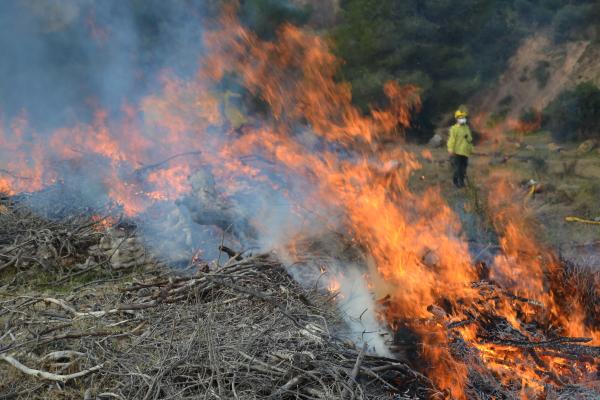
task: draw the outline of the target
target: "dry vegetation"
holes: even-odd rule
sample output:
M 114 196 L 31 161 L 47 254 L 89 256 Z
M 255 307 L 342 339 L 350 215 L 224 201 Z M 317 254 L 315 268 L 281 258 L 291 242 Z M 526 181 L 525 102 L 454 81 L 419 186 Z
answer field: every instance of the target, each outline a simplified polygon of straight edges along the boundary
M 0 399 L 174 399 L 197 398 L 404 399 L 445 398 L 449 394 L 438 391 L 430 380 L 414 369 L 427 369 L 420 359 L 405 362 L 371 355 L 344 339 L 344 324 L 333 295 L 316 287 L 304 287 L 294 282 L 272 254 L 239 254 L 224 247 L 219 263 L 190 260 L 185 270 L 174 270 L 151 255 L 137 237 L 134 225 L 120 221 L 91 220 L 85 215 L 58 220 L 45 219 L 6 198 L 0 205 Z M 452 357 L 470 366 L 467 394 L 476 399 L 507 398 L 521 390 L 517 382 L 504 383 L 504 378 L 486 369 L 479 354 L 456 333 L 463 326 L 476 326 L 479 343 L 505 348 L 511 359 L 497 359 L 515 369 L 521 363 L 534 363 L 538 374 L 548 381 L 546 398 L 596 398 L 597 389 L 569 384 L 569 376 L 578 374 L 576 367 L 560 376 L 550 370 L 537 355 L 557 357 L 592 368 L 600 357 L 600 348 L 585 345 L 590 339 L 562 337 L 559 332 L 545 331 L 531 320 L 530 331 L 512 330 L 496 312 L 499 303 L 513 308 L 520 316 L 522 307 L 538 307 L 534 302 L 513 295 L 488 282 L 472 283 L 481 295 L 475 302 L 463 305 L 467 319 L 446 325 Z M 527 199 L 539 217 L 545 212 L 553 219 L 542 220 L 541 231 L 559 223 L 563 232 L 579 228 L 593 235 L 598 226 L 566 225 L 563 216 L 574 211 L 573 203 L 587 205 L 593 215 L 595 206 L 585 199 L 594 188 L 553 200 L 576 179 L 595 184 L 579 173 L 573 176 L 553 170 L 578 158 L 572 153 L 553 154 L 538 144 L 536 158 L 543 158 L 546 169 L 531 161 L 531 149 L 502 150 L 509 158 L 492 156 L 476 158 L 471 170 L 475 186 L 493 169 L 508 169 L 518 175 L 515 179 L 533 178 L 550 188 Z M 459 193 L 448 185 L 444 150 L 435 151 L 431 160 L 423 160 L 423 169 L 411 182 L 412 186 L 425 188 L 438 183 L 451 203 L 474 215 L 479 233 L 489 231 L 477 190 Z M 563 298 L 577 298 L 588 316 L 598 315 L 600 304 L 597 289 L 600 275 L 588 257 L 576 262 L 565 260 L 562 275 L 554 277 L 558 286 L 572 288 Z M 449 318 L 443 310 L 433 307 L 431 320 L 412 322 L 437 329 Z M 577 254 L 582 255 L 581 241 L 587 250 L 586 235 L 568 237 Z
M 336 335 L 342 322 L 331 294 L 312 288 L 301 288 L 270 255 L 260 254 L 242 257 L 228 249 L 222 265 L 191 262 L 186 271 L 167 269 L 143 251 L 131 226 L 105 229 L 100 221 L 91 223 L 82 218 L 74 218 L 57 223 L 46 221 L 13 204 L 5 204 L 0 219 L 0 251 L 2 278 L 0 293 L 0 399 L 176 399 L 195 398 L 245 399 L 258 398 L 383 399 L 424 398 L 436 393 L 430 381 L 401 362 L 368 354 Z
M 580 154 L 577 149 L 579 143 L 558 145 L 554 145 L 549 134 L 542 132 L 537 134 L 519 135 L 506 134 L 506 140 L 500 144 L 488 142 L 479 145 L 476 149 L 477 154 L 471 157 L 468 173 L 472 184 L 480 193 L 482 199 L 485 195 L 485 184 L 490 174 L 497 172 L 507 172 L 520 190 L 524 205 L 532 211 L 539 223 L 537 231 L 542 239 L 552 246 L 561 250 L 567 255 L 581 253 L 581 246 L 585 245 L 591 252 L 585 256 L 587 262 L 600 267 L 600 257 L 594 256 L 599 250 L 600 225 L 566 222 L 565 217 L 574 216 L 592 220 L 600 216 L 600 149 L 596 148 L 585 154 Z M 415 176 L 411 182 L 414 189 L 421 190 L 439 184 L 446 199 L 457 207 L 462 207 L 466 194 L 456 190 L 451 183 L 447 152 L 444 148 L 430 150 L 432 154 L 432 160 L 422 159 L 423 168 Z M 530 179 L 537 182 L 536 192 L 530 195 Z M 415 150 L 420 153 L 422 147 Z

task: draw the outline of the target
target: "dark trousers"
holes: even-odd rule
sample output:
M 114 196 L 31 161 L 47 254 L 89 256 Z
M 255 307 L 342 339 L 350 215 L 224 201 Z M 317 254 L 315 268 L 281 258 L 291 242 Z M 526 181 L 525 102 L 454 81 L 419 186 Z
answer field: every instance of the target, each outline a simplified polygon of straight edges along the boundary
M 465 186 L 465 182 L 466 174 L 468 163 L 468 157 L 460 155 L 452 155 L 453 175 L 453 182 L 456 187 L 461 188 Z

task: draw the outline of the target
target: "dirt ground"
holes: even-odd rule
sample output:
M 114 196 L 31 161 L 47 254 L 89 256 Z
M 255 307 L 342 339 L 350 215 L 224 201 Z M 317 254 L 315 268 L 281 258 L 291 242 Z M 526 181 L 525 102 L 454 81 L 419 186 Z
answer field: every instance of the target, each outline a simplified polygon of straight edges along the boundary
M 434 149 L 424 146 L 409 146 L 417 154 L 421 154 L 422 169 L 414 173 L 411 183 L 414 190 L 421 190 L 433 186 L 439 186 L 444 197 L 456 208 L 464 199 L 478 192 L 480 199 L 485 197 L 485 183 L 491 173 L 506 172 L 515 184 L 516 195 L 523 203 L 524 207 L 534 215 L 538 223 L 537 231 L 540 239 L 554 247 L 566 256 L 573 257 L 600 266 L 600 224 L 593 224 L 577 222 L 569 222 L 565 219 L 572 216 L 588 220 L 600 219 L 600 152 L 597 148 L 585 154 L 581 154 L 577 149 L 579 144 L 554 144 L 549 134 L 541 132 L 537 134 L 508 136 L 503 144 L 487 142 L 476 147 L 475 153 L 470 159 L 468 174 L 471 190 L 457 190 L 452 184 L 449 160 L 445 147 Z M 536 189 L 532 191 L 532 184 L 536 184 Z M 431 151 L 431 158 L 426 153 Z

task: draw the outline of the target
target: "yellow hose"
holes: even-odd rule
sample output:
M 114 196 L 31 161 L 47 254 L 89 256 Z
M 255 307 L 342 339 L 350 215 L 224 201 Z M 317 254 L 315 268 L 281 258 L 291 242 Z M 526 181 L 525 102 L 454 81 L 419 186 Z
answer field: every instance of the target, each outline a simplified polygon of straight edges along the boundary
M 577 217 L 573 216 L 569 216 L 565 218 L 565 221 L 570 222 L 574 222 L 583 223 L 587 224 L 600 225 L 600 221 L 590 220 Z

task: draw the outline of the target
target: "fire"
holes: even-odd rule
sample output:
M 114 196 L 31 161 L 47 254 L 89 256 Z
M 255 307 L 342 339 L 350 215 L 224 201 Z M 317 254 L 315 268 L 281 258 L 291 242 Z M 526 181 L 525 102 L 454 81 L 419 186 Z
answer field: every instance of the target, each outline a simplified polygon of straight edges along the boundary
M 94 215 L 91 217 L 91 221 L 96 223 L 96 230 L 101 231 L 107 230 L 108 229 L 114 226 L 117 222 L 117 220 L 113 217 L 109 215 L 104 217 L 100 215 Z
M 320 38 L 289 26 L 283 27 L 276 43 L 262 42 L 239 26 L 230 16 L 225 16 L 226 31 L 217 31 L 206 45 L 220 55 L 205 64 L 206 74 L 218 80 L 224 72 L 235 72 L 250 91 L 261 95 L 273 111 L 274 121 L 272 129 L 252 130 L 240 141 L 233 144 L 237 152 L 245 154 L 259 154 L 284 166 L 295 174 L 312 180 L 314 193 L 305 201 L 320 202 L 345 211 L 348 223 L 357 240 L 373 258 L 381 284 L 374 286 L 378 296 L 389 295 L 394 299 L 387 318 L 422 318 L 428 315 L 427 307 L 443 295 L 458 297 L 469 296 L 466 284 L 475 278 L 466 244 L 460 240 L 460 223 L 436 190 L 431 190 L 422 197 L 411 193 L 407 187 L 408 176 L 420 166 L 414 156 L 400 148 L 387 152 L 375 152 L 378 140 L 408 126 L 412 112 L 420 106 L 415 87 L 402 88 L 393 83 L 387 84 L 385 92 L 390 98 L 390 110 L 373 110 L 370 117 L 364 117 L 352 106 L 349 88 L 334 81 L 334 75 L 338 64 Z M 440 378 L 440 385 L 449 386 L 456 396 L 460 396 L 462 383 L 466 377 L 466 368 L 454 362 L 445 349 L 443 335 L 440 331 L 424 342 L 423 354 L 432 364 L 433 375 Z M 347 161 L 333 152 L 323 151 L 317 154 L 293 139 L 288 126 L 305 119 L 315 133 L 323 138 L 358 150 L 359 158 Z M 436 271 L 423 265 L 421 257 L 432 248 L 441 260 Z M 300 70 L 297 82 L 288 82 L 291 70 Z M 395 160 L 398 166 L 395 170 L 378 168 Z M 441 373 L 450 366 L 456 373 L 447 378 Z
M 225 195 L 235 195 L 262 183 L 285 196 L 296 213 L 308 220 L 316 219 L 326 227 L 342 229 L 366 255 L 369 266 L 369 284 L 376 298 L 386 298 L 381 314 L 392 328 L 399 320 L 420 336 L 419 354 L 423 361 L 422 371 L 455 398 L 465 398 L 469 371 L 468 357 L 480 357 L 489 369 L 507 377 L 507 381 L 520 380 L 527 393 L 543 390 L 542 380 L 535 373 L 535 362 L 522 356 L 515 347 L 483 342 L 474 325 L 465 325 L 448 334 L 448 324 L 470 318 L 466 311 L 493 309 L 512 329 L 519 330 L 522 324 L 539 319 L 565 328 L 567 334 L 600 336 L 585 326 L 584 312 L 573 307 L 570 319 L 550 287 L 559 267 L 551 251 L 536 242 L 523 206 L 515 201 L 514 190 L 507 176 L 493 176 L 488 183 L 488 208 L 501 248 L 489 276 L 512 295 L 512 302 L 491 296 L 486 303 L 479 298 L 486 288 L 472 284 L 481 280 L 462 230 L 460 219 L 435 187 L 421 193 L 412 192 L 407 181 L 420 167 L 418 157 L 402 145 L 402 132 L 411 125 L 411 116 L 421 108 L 418 88 L 388 82 L 383 89 L 388 99 L 388 108 L 374 109 L 366 116 L 353 106 L 350 87 L 335 80 L 340 63 L 321 36 L 284 24 L 274 41 L 263 41 L 238 22 L 232 9 L 223 15 L 218 28 L 205 34 L 205 51 L 194 79 L 185 80 L 164 72 L 161 91 L 144 97 L 138 105 L 124 105 L 121 117 L 115 118 L 99 108 L 92 123 L 82 123 L 52 131 L 46 145 L 39 135 L 29 129 L 24 115 L 0 132 L 2 160 L 8 160 L 0 176 L 0 191 L 10 194 L 39 190 L 61 180 L 60 169 L 93 170 L 84 176 L 95 176 L 111 200 L 120 206 L 126 216 L 139 216 L 159 202 L 172 202 L 191 190 L 188 178 L 199 168 L 209 167 Z M 245 92 L 267 104 L 270 111 L 241 130 L 232 130 L 224 114 L 218 84 L 232 75 Z M 462 340 L 479 353 L 462 359 L 451 352 L 451 344 Z M 539 358 L 557 372 L 565 367 L 564 360 L 540 353 Z M 260 233 L 268 229 L 255 214 L 252 226 Z M 521 296 L 533 299 L 536 303 L 515 305 Z M 329 291 L 339 291 L 340 279 L 330 282 Z M 289 234 L 288 251 L 300 235 Z M 393 147 L 380 144 L 392 139 L 398 144 Z M 421 157 L 431 160 L 431 153 L 423 152 Z M 269 215 L 271 208 L 257 213 Z
M 327 290 L 333 294 L 337 294 L 340 291 L 341 287 L 341 283 L 338 279 L 334 278 L 329 279 L 327 289 Z
M 12 190 L 12 186 L 9 179 L 3 177 L 1 178 L 0 179 L 0 193 L 7 195 L 11 195 L 15 192 Z

